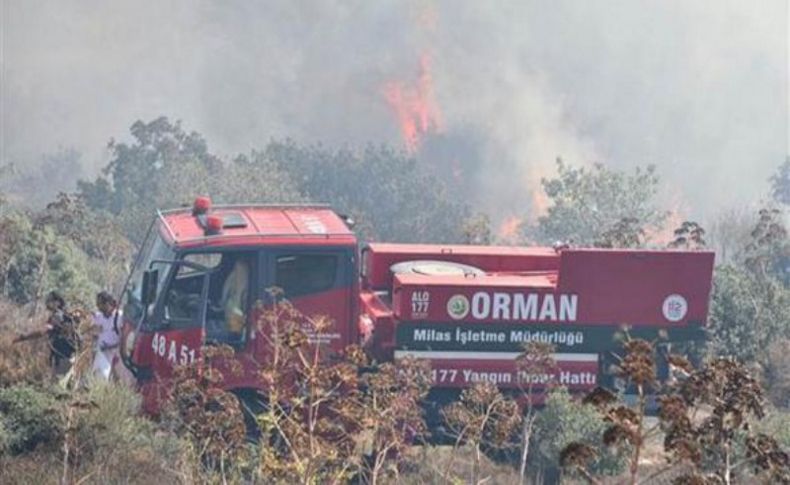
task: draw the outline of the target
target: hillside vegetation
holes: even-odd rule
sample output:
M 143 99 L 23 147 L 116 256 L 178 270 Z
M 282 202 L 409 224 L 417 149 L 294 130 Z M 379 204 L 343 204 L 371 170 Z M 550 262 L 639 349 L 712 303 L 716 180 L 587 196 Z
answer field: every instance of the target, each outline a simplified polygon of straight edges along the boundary
M 525 207 L 516 232 L 505 237 L 490 226 L 491 215 L 475 212 L 455 179 L 438 179 L 423 161 L 386 146 L 370 146 L 360 150 L 301 145 L 293 140 L 270 141 L 257 150 L 228 159 L 213 154 L 203 136 L 165 118 L 132 124 L 130 142 L 111 142 L 109 159 L 98 178 L 82 181 L 71 192 L 58 194 L 44 207 L 27 207 L 13 170 L 0 168 L 0 375 L 0 483 L 463 483 L 551 482 L 561 472 L 571 480 L 636 483 L 712 483 L 787 482 L 790 435 L 790 244 L 786 227 L 790 188 L 790 160 L 777 168 L 756 211 L 726 212 L 710 221 L 707 233 L 699 221 L 678 221 L 656 199 L 661 180 L 653 166 L 622 173 L 602 166 L 580 167 L 558 160 L 556 175 L 543 180 L 548 210 L 538 216 Z M 351 347 L 337 363 L 319 366 L 300 330 L 287 325 L 297 320 L 293 308 L 278 306 L 263 313 L 259 324 L 282 324 L 282 361 L 262 371 L 281 395 L 272 395 L 256 424 L 257 444 L 251 442 L 249 422 L 235 397 L 218 389 L 222 376 L 200 371 L 229 349 L 213 348 L 197 365 L 182 368 L 166 412 L 157 422 L 141 416 L 137 393 L 121 384 L 92 381 L 85 367 L 90 358 L 90 335 L 84 334 L 82 355 L 68 383 L 51 379 L 44 340 L 12 343 L 16 335 L 44 325 L 44 298 L 52 289 L 61 292 L 82 322 L 98 290 L 107 289 L 118 294 L 137 247 L 156 209 L 190 204 L 195 195 L 210 195 L 215 203 L 321 201 L 354 218 L 362 239 L 405 242 L 546 243 L 565 242 L 579 246 L 714 249 L 718 254 L 709 320 L 710 336 L 706 343 L 674 350 L 684 379 L 662 389 L 654 380 L 654 343 L 624 340 L 628 358 L 621 363 L 620 374 L 641 390 L 662 393 L 662 411 L 657 419 L 645 417 L 644 403 L 628 404 L 599 393 L 582 402 L 560 387 L 552 390 L 544 407 L 519 413 L 515 401 L 488 384 L 475 386 L 442 412 L 452 438 L 443 446 L 415 446 L 427 433 L 418 403 L 429 387 L 423 363 L 413 361 L 385 367 L 377 375 L 357 372 L 366 364 L 361 350 Z M 551 366 L 551 348 L 525 347 L 521 366 Z M 316 318 L 314 325 L 333 325 Z

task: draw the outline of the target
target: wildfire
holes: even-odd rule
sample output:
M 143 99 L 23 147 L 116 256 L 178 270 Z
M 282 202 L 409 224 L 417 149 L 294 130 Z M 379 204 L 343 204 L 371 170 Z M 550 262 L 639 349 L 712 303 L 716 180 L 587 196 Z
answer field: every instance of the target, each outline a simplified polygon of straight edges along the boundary
M 549 205 L 549 199 L 542 190 L 532 190 L 532 199 L 531 212 L 525 217 L 521 217 L 513 215 L 505 217 L 499 226 L 496 232 L 498 242 L 506 244 L 518 244 L 525 242 L 524 235 L 520 233 L 525 224 L 530 225 L 536 223 L 539 217 L 545 214 Z
M 681 225 L 686 219 L 680 210 L 672 210 L 660 228 L 646 228 L 645 234 L 646 239 L 651 243 L 664 246 L 671 242 L 675 239 L 674 231 L 681 226 Z
M 689 211 L 680 193 L 676 192 L 670 194 L 670 207 L 672 207 L 662 226 L 658 228 L 646 228 L 645 233 L 646 239 L 653 244 L 665 245 L 671 242 L 675 239 L 674 231 L 681 226 L 682 223 L 687 220 Z
M 431 60 L 428 54 L 424 54 L 420 57 L 418 78 L 412 82 L 394 81 L 387 82 L 383 88 L 384 97 L 396 116 L 406 148 L 411 153 L 416 153 L 425 135 L 429 133 L 436 133 L 441 131 L 441 116 L 435 99 L 431 69 Z
M 522 223 L 522 219 L 516 216 L 508 216 L 501 224 L 497 232 L 498 238 L 502 241 L 515 241 L 518 237 L 518 232 Z
M 537 221 L 539 217 L 543 216 L 547 213 L 550 202 L 547 195 L 541 187 L 533 190 L 532 193 L 532 201 L 531 214 L 533 221 Z

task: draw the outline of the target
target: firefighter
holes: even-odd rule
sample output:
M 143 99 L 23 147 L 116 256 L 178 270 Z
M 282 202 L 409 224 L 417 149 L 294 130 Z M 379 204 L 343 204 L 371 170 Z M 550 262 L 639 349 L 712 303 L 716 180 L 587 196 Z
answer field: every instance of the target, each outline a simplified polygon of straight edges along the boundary
M 105 379 L 109 379 L 111 370 L 118 357 L 118 350 L 120 338 L 116 323 L 116 319 L 120 319 L 120 311 L 117 307 L 117 303 L 114 297 L 106 291 L 102 291 L 96 295 L 96 304 L 98 311 L 94 313 L 93 322 L 98 332 L 97 347 L 93 367 L 94 374 Z
M 246 315 L 245 315 L 248 291 L 249 277 L 249 264 L 242 258 L 234 260 L 232 270 L 225 279 L 222 291 L 221 300 L 223 307 L 225 320 L 226 330 L 232 334 L 237 335 L 242 333 L 246 320 Z
M 50 351 L 50 357 L 49 362 L 54 376 L 63 376 L 69 371 L 72 358 L 76 350 L 78 337 L 74 320 L 67 310 L 65 300 L 59 293 L 52 291 L 47 296 L 45 303 L 47 309 L 50 313 L 45 327 L 19 336 L 13 342 L 18 342 L 40 338 L 46 335 L 48 339 Z

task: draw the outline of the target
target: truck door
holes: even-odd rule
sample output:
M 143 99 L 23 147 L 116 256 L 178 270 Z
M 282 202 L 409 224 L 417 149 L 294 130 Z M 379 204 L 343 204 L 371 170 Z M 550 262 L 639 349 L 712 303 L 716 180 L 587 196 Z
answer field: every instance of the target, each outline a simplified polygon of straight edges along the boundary
M 157 414 L 168 391 L 168 384 L 176 366 L 188 364 L 200 358 L 200 351 L 204 337 L 204 325 L 209 284 L 208 268 L 189 261 L 153 260 L 143 275 L 143 283 L 139 299 L 141 317 L 134 336 L 130 341 L 134 344 L 129 359 L 133 364 L 143 397 L 143 408 L 148 413 Z
M 136 345 L 135 362 L 143 362 L 150 379 L 143 383 L 144 404 L 147 411 L 154 413 L 160 408 L 161 400 L 170 386 L 170 380 L 176 367 L 192 363 L 199 359 L 204 345 L 222 344 L 231 346 L 238 351 L 245 347 L 249 333 L 250 291 L 256 279 L 258 253 L 253 251 L 219 250 L 215 251 L 186 253 L 179 261 L 156 261 L 151 265 L 170 268 L 156 299 L 156 303 L 151 316 L 145 320 Z
M 249 251 L 222 250 L 224 251 L 197 252 L 185 254 L 180 262 L 176 262 L 158 303 L 152 321 L 154 330 L 151 344 L 155 373 L 160 377 L 170 376 L 173 366 L 192 363 L 198 357 L 203 344 L 226 344 L 239 350 L 245 345 L 249 329 L 248 318 L 250 307 L 250 290 L 253 286 L 257 265 L 257 253 Z
M 185 258 L 184 260 L 170 263 L 171 269 L 158 298 L 152 315 L 145 324 L 146 336 L 150 338 L 150 343 L 146 346 L 144 341 L 139 344 L 139 352 L 148 353 L 151 371 L 158 380 L 170 378 L 174 366 L 189 364 L 197 360 L 203 343 L 209 285 L 210 268 Z
M 310 336 L 335 351 L 339 351 L 356 339 L 350 332 L 351 324 L 353 279 L 354 275 L 354 256 L 352 251 L 346 248 L 332 250 L 282 249 L 273 251 L 270 258 L 269 287 L 275 287 L 282 291 L 280 298 L 288 300 L 297 310 L 308 318 L 321 316 L 329 318 L 333 323 L 329 330 L 317 336 Z

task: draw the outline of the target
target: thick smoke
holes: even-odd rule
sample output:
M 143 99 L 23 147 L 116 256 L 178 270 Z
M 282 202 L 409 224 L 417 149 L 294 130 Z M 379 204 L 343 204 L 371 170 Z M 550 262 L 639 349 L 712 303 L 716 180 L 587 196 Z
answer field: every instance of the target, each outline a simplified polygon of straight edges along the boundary
M 541 176 L 550 175 L 557 155 L 576 165 L 600 162 L 623 168 L 655 162 L 669 189 L 667 196 L 699 217 L 713 214 L 718 206 L 739 204 L 763 194 L 769 174 L 787 155 L 787 6 L 782 0 L 751 2 L 710 0 L 502 2 L 460 1 L 413 1 L 227 2 L 171 0 L 75 1 L 5 0 L 3 7 L 2 162 L 33 168 L 44 154 L 74 147 L 82 154 L 83 173 L 95 173 L 107 160 L 104 148 L 109 137 L 123 137 L 132 121 L 167 115 L 204 134 L 217 152 L 230 155 L 264 145 L 270 138 L 291 137 L 299 141 L 352 146 L 381 142 L 404 144 L 397 115 L 384 93 L 388 86 L 420 83 L 421 60 L 429 59 L 432 100 L 440 117 L 422 137 L 416 153 L 424 165 L 447 177 L 463 177 L 470 200 L 503 217 L 516 205 L 529 209 Z

